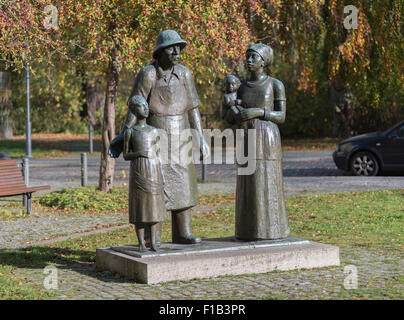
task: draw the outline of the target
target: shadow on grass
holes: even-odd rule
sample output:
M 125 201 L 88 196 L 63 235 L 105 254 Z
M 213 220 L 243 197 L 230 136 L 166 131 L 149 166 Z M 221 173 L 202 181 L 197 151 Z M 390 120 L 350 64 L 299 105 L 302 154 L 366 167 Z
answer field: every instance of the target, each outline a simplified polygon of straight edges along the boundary
M 12 268 L 33 269 L 43 269 L 47 266 L 54 265 L 60 270 L 71 270 L 96 279 L 106 282 L 124 283 L 133 281 L 107 271 L 97 271 L 95 261 L 96 251 L 76 250 L 65 248 L 39 247 L 26 247 L 28 248 L 16 249 L 0 249 L 0 266 L 9 266 Z M 42 274 L 42 270 L 38 272 Z

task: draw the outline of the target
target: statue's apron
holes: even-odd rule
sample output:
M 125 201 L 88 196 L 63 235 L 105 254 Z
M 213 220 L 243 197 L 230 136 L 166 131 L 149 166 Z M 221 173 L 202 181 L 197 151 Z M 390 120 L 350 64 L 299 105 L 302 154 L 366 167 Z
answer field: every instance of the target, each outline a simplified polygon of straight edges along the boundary
M 149 95 L 149 103 L 150 115 L 146 122 L 152 126 L 165 131 L 166 137 L 161 136 L 160 145 L 162 152 L 159 153 L 162 158 L 162 170 L 165 184 L 164 189 L 167 210 L 179 210 L 189 208 L 195 206 L 198 200 L 198 192 L 195 166 L 193 162 L 188 159 L 184 159 L 181 155 L 188 154 L 192 159 L 192 141 L 190 135 L 184 135 L 190 127 L 188 117 L 188 105 L 189 107 L 188 95 L 184 83 L 178 79 L 175 75 L 171 75 L 168 85 L 163 78 L 157 79 L 153 86 Z

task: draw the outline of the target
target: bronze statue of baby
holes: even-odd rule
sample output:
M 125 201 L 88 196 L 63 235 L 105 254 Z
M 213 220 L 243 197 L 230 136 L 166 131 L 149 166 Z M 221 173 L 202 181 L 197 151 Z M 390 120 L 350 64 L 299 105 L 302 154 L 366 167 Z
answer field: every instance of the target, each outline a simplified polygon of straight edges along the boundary
M 240 79 L 235 75 L 230 74 L 225 77 L 224 83 L 225 81 L 225 94 L 223 95 L 222 112 L 222 118 L 223 118 L 230 123 L 233 124 L 236 122 L 237 117 L 244 108 L 241 105 L 242 101 L 237 98 L 237 92 L 241 84 Z

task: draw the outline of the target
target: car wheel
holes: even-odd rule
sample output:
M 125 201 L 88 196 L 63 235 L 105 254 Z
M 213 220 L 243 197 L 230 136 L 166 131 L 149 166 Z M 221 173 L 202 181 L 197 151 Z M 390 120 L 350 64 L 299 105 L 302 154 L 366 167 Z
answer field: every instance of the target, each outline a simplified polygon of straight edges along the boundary
M 379 170 L 379 165 L 377 160 L 374 155 L 369 152 L 358 152 L 352 156 L 350 163 L 350 168 L 353 174 L 357 176 L 375 176 L 378 174 Z

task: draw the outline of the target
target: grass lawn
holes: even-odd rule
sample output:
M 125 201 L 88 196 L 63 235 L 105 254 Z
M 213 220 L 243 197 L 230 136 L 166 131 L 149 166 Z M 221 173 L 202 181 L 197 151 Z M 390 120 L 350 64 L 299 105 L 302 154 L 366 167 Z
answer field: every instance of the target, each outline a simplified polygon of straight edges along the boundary
M 97 186 L 90 186 L 75 188 L 70 188 L 58 191 L 51 192 L 44 195 L 33 198 L 33 210 L 37 217 L 40 213 L 37 212 L 44 212 L 65 214 L 69 214 L 73 212 L 83 214 L 127 213 L 128 208 L 128 186 L 114 187 L 110 193 L 104 193 L 97 190 Z M 6 198 L 0 199 L 0 221 L 8 221 L 31 217 L 26 214 L 26 209 L 22 204 L 21 196 L 17 196 L 13 198 Z M 217 194 L 213 195 L 200 195 L 198 205 L 212 207 L 235 201 L 235 194 Z
M 282 150 L 287 151 L 319 151 L 332 150 L 336 150 L 337 146 L 341 139 L 337 138 L 318 138 L 314 139 L 282 139 Z
M 8 152 L 11 158 L 16 159 L 22 159 L 26 154 L 26 148 L 25 141 L 13 140 L 0 140 L 0 151 L 4 152 Z M 32 145 L 32 154 L 34 158 L 51 158 L 64 157 L 68 155 L 68 153 L 64 151 L 55 148 L 51 148 L 44 146 Z
M 287 198 L 287 204 L 292 236 L 340 246 L 342 248 L 363 248 L 392 254 L 398 257 L 403 254 L 404 190 L 385 190 L 387 191 L 356 192 L 333 194 L 293 196 Z M 48 265 L 70 265 L 76 262 L 95 263 L 95 248 L 137 243 L 134 229 L 130 227 L 114 231 L 58 242 L 44 246 L 38 246 L 16 250 L 7 250 L 0 253 L 0 299 L 42 299 L 57 293 L 40 288 L 32 283 L 14 275 L 13 272 L 18 268 L 42 268 Z M 206 213 L 193 216 L 192 221 L 193 232 L 205 238 L 222 237 L 234 235 L 234 207 L 231 203 L 234 199 L 234 194 L 203 196 L 201 202 L 211 205 L 229 203 L 229 205 Z M 347 293 L 345 298 L 363 298 L 367 299 L 380 298 L 380 290 L 376 288 L 371 288 L 361 295 L 360 289 Z M 167 220 L 163 226 L 162 241 L 171 241 L 171 221 Z M 404 293 L 391 289 L 390 296 L 402 299 Z M 404 280 L 400 276 L 391 280 L 393 284 L 403 284 Z
M 77 135 L 66 133 L 57 134 L 49 133 L 32 134 L 32 154 L 34 158 L 51 158 L 68 157 L 71 153 L 84 152 L 89 152 L 89 138 L 87 134 L 81 134 Z M 26 150 L 25 135 L 21 136 L 15 136 L 10 139 L 0 139 L 0 151 L 8 152 L 12 158 L 23 158 L 26 154 Z M 100 148 L 100 136 L 93 134 L 94 152 L 95 155 L 99 154 Z

